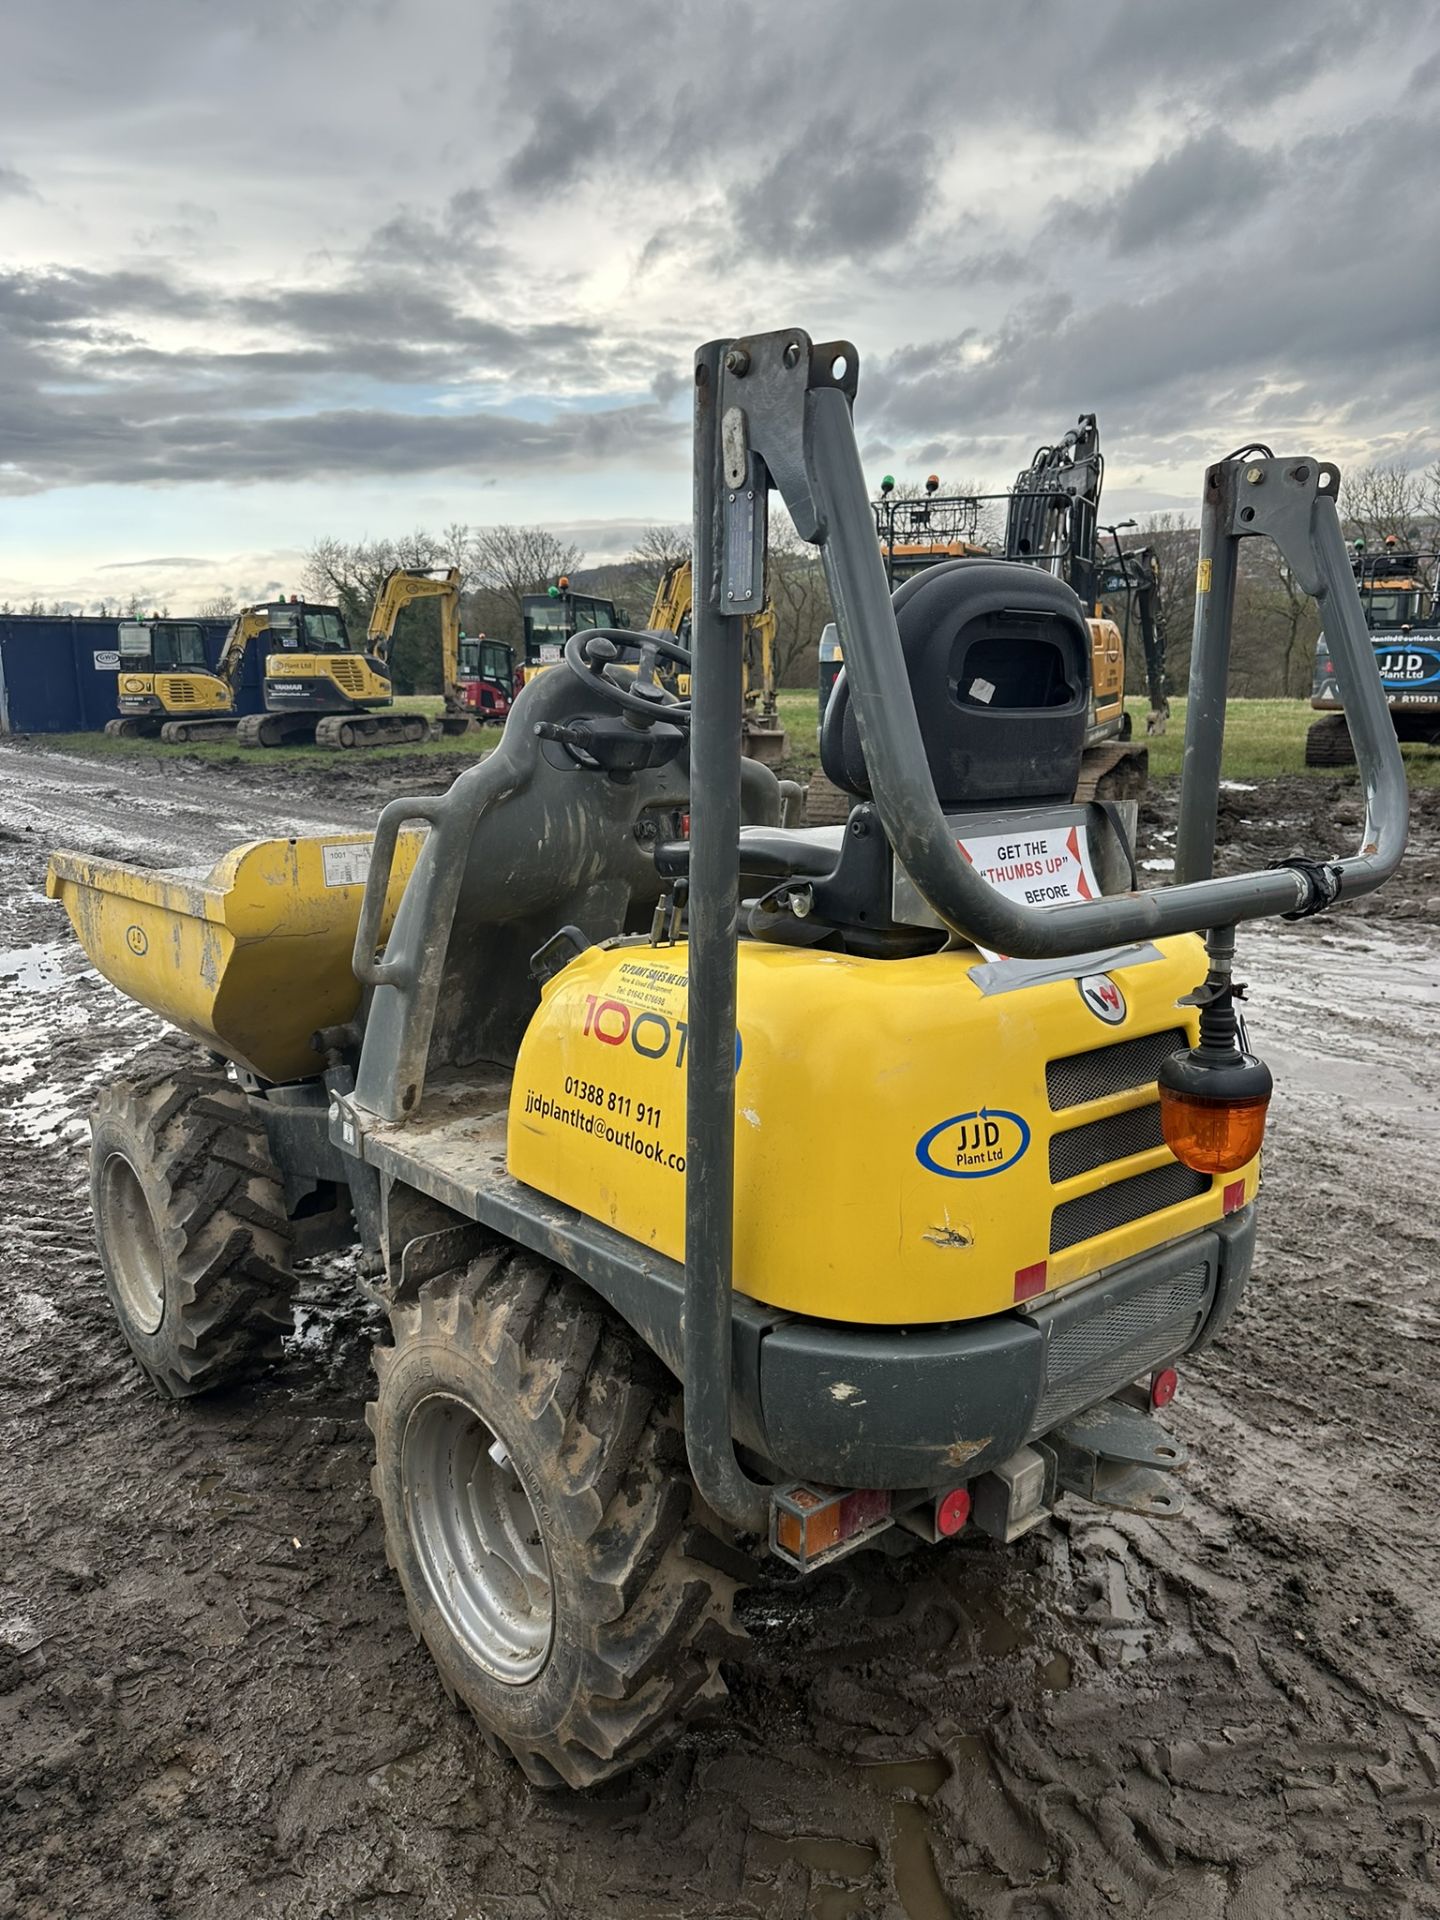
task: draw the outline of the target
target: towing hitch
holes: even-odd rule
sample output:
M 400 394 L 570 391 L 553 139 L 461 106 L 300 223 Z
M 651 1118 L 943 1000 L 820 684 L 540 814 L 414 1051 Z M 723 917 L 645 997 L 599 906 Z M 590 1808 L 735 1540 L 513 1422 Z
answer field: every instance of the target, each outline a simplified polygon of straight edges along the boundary
M 1185 1494 L 1173 1475 L 1188 1463 L 1188 1449 L 1149 1414 L 1121 1401 L 1108 1400 L 1075 1417 L 1037 1443 L 1054 1454 L 1057 1486 L 1101 1506 L 1158 1519 L 1175 1518 L 1183 1510 Z

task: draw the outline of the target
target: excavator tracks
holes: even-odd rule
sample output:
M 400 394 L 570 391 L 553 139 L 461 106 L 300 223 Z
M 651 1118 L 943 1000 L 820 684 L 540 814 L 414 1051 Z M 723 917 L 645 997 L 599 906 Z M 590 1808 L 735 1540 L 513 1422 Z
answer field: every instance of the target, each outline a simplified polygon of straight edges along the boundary
M 349 749 L 384 745 L 417 744 L 429 737 L 428 723 L 421 716 L 383 712 L 363 714 L 325 716 L 316 723 L 314 737 L 315 746 L 331 749 Z

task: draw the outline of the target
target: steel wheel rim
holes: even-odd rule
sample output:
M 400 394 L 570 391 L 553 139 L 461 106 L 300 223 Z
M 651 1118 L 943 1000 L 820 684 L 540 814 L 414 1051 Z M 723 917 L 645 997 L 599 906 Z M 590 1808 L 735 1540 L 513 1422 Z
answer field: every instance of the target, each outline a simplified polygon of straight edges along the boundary
M 521 1685 L 533 1679 L 547 1661 L 553 1637 L 554 1603 L 547 1551 L 531 1498 L 502 1444 L 472 1406 L 453 1394 L 434 1394 L 422 1401 L 409 1416 L 401 1448 L 401 1479 L 410 1536 L 428 1593 L 454 1636 L 481 1667 L 505 1684 Z
M 164 1268 L 159 1236 L 145 1191 L 132 1164 L 123 1154 L 110 1154 L 102 1171 L 102 1204 L 109 1272 L 125 1316 L 136 1330 L 148 1336 L 158 1331 L 164 1316 Z

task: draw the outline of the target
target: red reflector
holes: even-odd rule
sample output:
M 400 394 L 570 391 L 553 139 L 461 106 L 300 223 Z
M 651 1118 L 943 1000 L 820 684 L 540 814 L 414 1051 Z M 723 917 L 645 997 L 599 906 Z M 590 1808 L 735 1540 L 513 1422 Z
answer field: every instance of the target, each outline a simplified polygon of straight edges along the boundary
M 951 1490 L 940 1498 L 936 1505 L 935 1522 L 937 1532 L 944 1537 L 951 1537 L 959 1533 L 967 1524 L 971 1510 L 971 1496 L 966 1488 L 960 1487 Z
M 1046 1290 L 1047 1262 L 1042 1262 L 1016 1270 L 1014 1285 L 1014 1301 L 1019 1302 L 1030 1298 Z
M 690 837 L 690 815 L 688 811 L 680 815 L 680 836 L 687 841 Z
M 1168 1405 L 1173 1399 L 1178 1388 L 1178 1375 L 1174 1368 L 1167 1367 L 1157 1371 L 1152 1377 L 1150 1385 L 1150 1404 L 1153 1409 L 1161 1409 Z
M 1224 1212 L 1227 1216 L 1241 1208 L 1245 1203 L 1245 1184 L 1244 1179 L 1230 1182 L 1225 1185 L 1223 1195 Z

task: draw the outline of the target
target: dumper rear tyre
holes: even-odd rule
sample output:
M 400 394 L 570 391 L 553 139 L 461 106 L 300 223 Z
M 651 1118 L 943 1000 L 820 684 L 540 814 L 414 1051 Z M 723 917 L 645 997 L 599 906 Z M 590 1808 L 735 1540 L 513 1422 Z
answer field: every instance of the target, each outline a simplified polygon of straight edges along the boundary
M 685 1721 L 726 1697 L 719 1662 L 744 1644 L 731 1612 L 747 1567 L 699 1504 L 686 1468 L 676 1385 L 632 1333 L 578 1283 L 527 1254 L 505 1249 L 426 1284 L 417 1300 L 391 1309 L 394 1346 L 377 1348 L 378 1395 L 366 1412 L 377 1450 L 372 1482 L 384 1514 L 387 1557 L 404 1587 L 412 1628 L 430 1651 L 447 1692 L 538 1787 L 589 1787 L 626 1769 L 671 1738 Z
M 279 1353 L 281 1337 L 291 1328 L 290 1231 L 280 1176 L 271 1161 L 264 1130 L 241 1090 L 219 1073 L 173 1068 L 136 1083 L 115 1083 L 103 1091 L 91 1118 L 91 1194 L 106 1291 L 132 1351 L 155 1386 L 169 1397 L 184 1398 L 250 1377 Z

